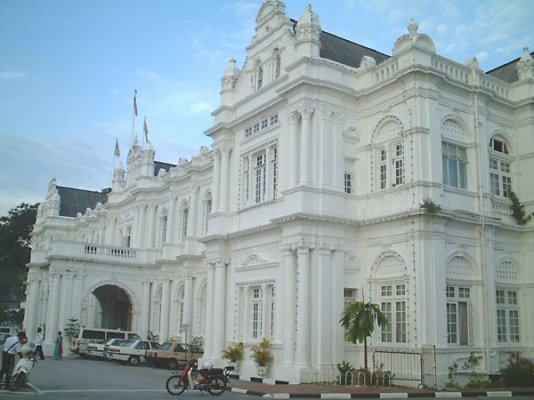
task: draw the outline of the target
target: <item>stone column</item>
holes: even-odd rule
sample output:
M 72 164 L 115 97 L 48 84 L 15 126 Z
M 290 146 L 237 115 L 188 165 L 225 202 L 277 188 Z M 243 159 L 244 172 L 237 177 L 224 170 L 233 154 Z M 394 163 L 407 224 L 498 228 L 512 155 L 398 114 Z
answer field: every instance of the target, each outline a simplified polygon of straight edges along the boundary
M 50 277 L 51 281 L 50 288 L 50 294 L 49 309 L 47 321 L 47 327 L 46 342 L 53 346 L 59 327 L 58 323 L 59 311 L 60 289 L 60 276 L 57 272 L 53 272 Z
M 38 319 L 38 313 L 39 291 L 40 287 L 39 276 L 34 270 L 30 270 L 28 274 L 29 287 L 28 290 L 28 296 L 26 300 L 26 309 L 25 313 L 24 326 L 30 338 L 34 338 L 35 333 L 39 324 Z
M 193 290 L 194 285 L 193 284 L 193 278 L 190 271 L 185 279 L 184 290 L 184 304 L 183 311 L 184 309 L 183 323 L 189 324 L 192 329 L 192 320 L 194 299 Z M 192 267 L 189 268 L 192 269 Z
M 297 250 L 298 258 L 298 288 L 297 311 L 297 339 L 295 364 L 299 367 L 309 367 L 310 363 L 310 359 L 311 347 L 310 349 L 311 314 L 312 310 L 310 309 L 311 293 L 310 286 L 311 282 L 310 259 L 310 248 L 302 244 Z
M 284 279 L 284 283 L 282 299 L 283 301 L 283 364 L 289 366 L 293 364 L 295 348 L 295 314 L 296 280 L 296 261 L 294 253 L 288 246 L 284 250 L 284 271 L 283 275 Z
M 228 189 L 230 185 L 229 178 L 229 163 L 230 149 L 224 147 L 221 152 L 221 175 L 220 196 L 220 200 L 219 207 L 220 211 L 224 212 L 228 212 L 228 197 L 229 193 Z
M 289 165 L 288 170 L 289 176 L 288 185 L 290 188 L 296 186 L 298 182 L 299 161 L 298 140 L 298 123 L 300 118 L 300 114 L 296 111 L 289 114 L 289 150 L 288 159 Z
M 175 195 L 171 195 L 169 211 L 167 223 L 166 242 L 167 243 L 173 243 L 175 240 L 175 236 L 176 215 L 177 199 L 173 196 Z
M 212 326 L 213 334 L 213 340 L 212 355 L 214 359 L 220 359 L 222 350 L 224 349 L 225 337 L 225 309 L 226 301 L 225 303 L 226 287 L 226 264 L 219 260 L 215 265 L 214 306 L 214 313 L 213 317 L 217 322 Z
M 189 236 L 193 238 L 197 237 L 198 228 L 199 200 L 198 202 L 199 194 L 199 186 L 193 183 L 191 190 L 191 204 L 190 206 L 191 212 L 189 215 L 189 221 L 188 225 L 190 228 L 190 232 Z
M 318 158 L 319 162 L 317 164 L 319 171 L 319 187 L 330 187 L 332 183 L 331 174 L 332 176 L 331 167 L 331 140 L 332 140 L 330 131 L 332 112 L 328 110 L 322 110 L 321 115 L 321 123 L 319 135 Z
M 62 310 L 60 318 L 60 326 L 64 328 L 67 322 L 72 316 L 73 285 L 74 275 L 72 272 L 67 272 L 63 275 L 62 284 L 62 296 L 61 300 L 62 304 L 61 306 Z
M 150 302 L 151 282 L 145 279 L 142 284 L 143 291 L 142 298 L 142 302 L 143 312 L 139 315 L 141 315 L 141 331 L 138 333 L 143 337 L 148 337 L 148 333 L 150 329 L 149 325 L 150 313 Z
M 317 348 L 316 349 L 316 367 L 332 367 L 332 343 L 331 341 L 333 333 L 332 328 L 333 325 L 332 318 L 333 311 L 331 298 L 332 294 L 332 281 L 331 276 L 332 272 L 331 257 L 331 249 L 326 247 L 322 247 L 317 250 L 317 288 L 317 296 L 315 296 L 316 311 L 315 326 Z
M 215 268 L 213 263 L 208 263 L 207 268 L 207 290 L 206 313 L 206 325 L 205 333 L 206 331 L 205 346 L 204 353 L 206 358 L 213 358 L 213 351 L 212 353 L 213 345 L 213 330 L 214 322 L 213 324 L 214 312 L 214 290 Z
M 145 248 L 153 248 L 154 246 L 155 224 L 155 206 L 149 206 L 148 215 L 148 217 L 145 225 L 145 229 L 148 233 Z
M 299 110 L 302 117 L 301 143 L 300 148 L 301 152 L 300 163 L 300 177 L 299 184 L 304 185 L 311 185 L 311 167 L 312 147 L 313 138 L 311 128 L 311 119 L 313 112 L 313 110 L 309 108 L 304 108 Z
M 82 323 L 81 304 L 82 299 L 84 295 L 83 290 L 83 283 L 84 277 L 83 273 L 76 273 L 73 275 L 73 279 L 72 286 L 73 286 L 72 293 L 77 294 L 74 296 L 72 296 L 72 302 L 71 311 L 72 317 L 76 318 L 80 324 Z
M 213 209 L 215 212 L 219 212 L 220 196 L 220 191 L 221 181 L 220 177 L 221 173 L 221 155 L 219 150 L 214 150 L 213 176 L 213 191 L 212 193 Z
M 243 298 L 243 305 L 244 309 L 242 315 L 248 315 L 248 311 L 250 310 L 250 303 L 249 288 L 246 286 L 242 288 Z M 242 324 L 242 341 L 245 342 L 250 338 L 249 326 L 250 326 L 245 319 L 243 319 L 239 322 Z
M 342 128 L 344 119 L 342 115 L 338 114 L 333 114 L 332 123 L 334 128 L 332 132 L 333 151 L 332 153 L 333 157 L 332 160 L 333 164 L 332 171 L 332 184 L 336 190 L 344 191 L 344 178 L 345 166 L 343 142 L 344 142 L 343 137 Z
M 269 145 L 266 149 L 266 156 L 265 161 L 266 165 L 265 170 L 265 181 L 266 187 L 265 196 L 265 200 L 269 200 L 272 199 L 272 186 L 271 177 L 272 173 L 271 166 L 271 158 L 272 150 L 270 146 Z
M 137 221 L 137 225 L 135 242 L 137 248 L 145 248 L 146 246 L 146 208 L 144 204 L 140 204 L 139 217 Z
M 162 296 L 161 303 L 160 326 L 160 341 L 163 341 L 167 339 L 169 334 L 169 318 L 170 296 L 170 281 L 165 279 L 162 283 Z
M 268 290 L 269 286 L 265 283 L 261 284 L 262 298 L 262 328 L 261 333 L 262 337 L 270 337 L 270 331 L 268 321 L 270 320 L 269 315 L 269 307 L 270 303 L 269 301 Z

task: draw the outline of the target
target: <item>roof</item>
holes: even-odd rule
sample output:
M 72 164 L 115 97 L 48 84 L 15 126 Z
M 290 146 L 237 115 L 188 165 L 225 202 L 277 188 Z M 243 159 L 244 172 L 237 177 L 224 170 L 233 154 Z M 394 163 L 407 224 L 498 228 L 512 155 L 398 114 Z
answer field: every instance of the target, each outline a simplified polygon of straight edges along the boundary
M 520 58 L 511 61 L 503 65 L 491 70 L 485 73 L 499 79 L 510 83 L 518 80 L 518 75 L 516 66 Z M 534 51 L 529 53 L 534 58 Z
M 356 68 L 360 66 L 362 58 L 365 56 L 373 57 L 378 64 L 391 57 L 390 56 L 372 49 L 339 37 L 322 30 L 320 38 L 321 44 L 320 57 L 341 63 Z
M 168 163 L 166 163 L 158 161 L 154 161 L 154 176 L 158 176 L 160 170 L 164 170 L 168 173 L 170 169 L 174 167 L 176 167 L 176 165 Z
M 94 209 L 99 202 L 105 204 L 107 201 L 109 190 L 104 190 L 100 192 L 66 187 L 58 186 L 56 187 L 61 200 L 59 216 L 76 217 L 77 213 L 85 213 L 87 208 Z

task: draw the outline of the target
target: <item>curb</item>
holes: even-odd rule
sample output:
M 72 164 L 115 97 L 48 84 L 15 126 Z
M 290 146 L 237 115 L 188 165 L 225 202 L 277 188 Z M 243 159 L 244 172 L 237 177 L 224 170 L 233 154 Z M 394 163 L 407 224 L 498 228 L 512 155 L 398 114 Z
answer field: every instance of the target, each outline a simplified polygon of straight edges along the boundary
M 235 393 L 254 396 L 277 399 L 306 398 L 335 399 L 369 398 L 384 399 L 415 398 L 429 397 L 434 398 L 471 398 L 476 397 L 499 398 L 503 398 L 519 396 L 534 396 L 534 390 L 524 391 L 481 391 L 459 392 L 395 392 L 373 393 L 268 393 L 238 388 L 232 388 L 231 391 Z

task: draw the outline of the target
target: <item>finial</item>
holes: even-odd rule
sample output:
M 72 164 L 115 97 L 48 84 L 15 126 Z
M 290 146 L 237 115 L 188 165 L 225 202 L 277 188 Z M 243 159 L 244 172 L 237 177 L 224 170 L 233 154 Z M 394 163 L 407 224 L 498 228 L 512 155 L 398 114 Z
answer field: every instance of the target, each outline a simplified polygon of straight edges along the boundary
M 412 18 L 409 23 L 407 28 L 409 32 L 412 37 L 416 35 L 417 33 L 418 28 L 418 24 L 416 23 L 415 19 Z

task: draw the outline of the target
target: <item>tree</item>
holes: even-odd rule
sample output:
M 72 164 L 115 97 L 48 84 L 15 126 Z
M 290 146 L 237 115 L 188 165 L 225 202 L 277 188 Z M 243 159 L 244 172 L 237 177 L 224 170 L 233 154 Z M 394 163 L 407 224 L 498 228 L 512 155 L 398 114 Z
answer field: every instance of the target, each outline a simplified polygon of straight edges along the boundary
M 364 343 L 364 364 L 365 370 L 368 370 L 367 343 L 367 337 L 371 336 L 374 330 L 375 322 L 380 326 L 388 322 L 386 317 L 380 309 L 379 305 L 370 302 L 356 301 L 349 304 L 347 304 L 340 320 L 341 325 L 346 329 L 345 334 L 346 339 L 355 344 L 360 343 Z
M 8 299 L 11 295 L 19 299 L 24 297 L 25 290 L 24 286 L 26 279 L 26 264 L 30 261 L 31 247 L 31 234 L 36 218 L 38 204 L 30 205 L 22 202 L 20 205 L 9 211 L 9 215 L 0 217 L 0 277 L 0 293 L 3 293 Z

